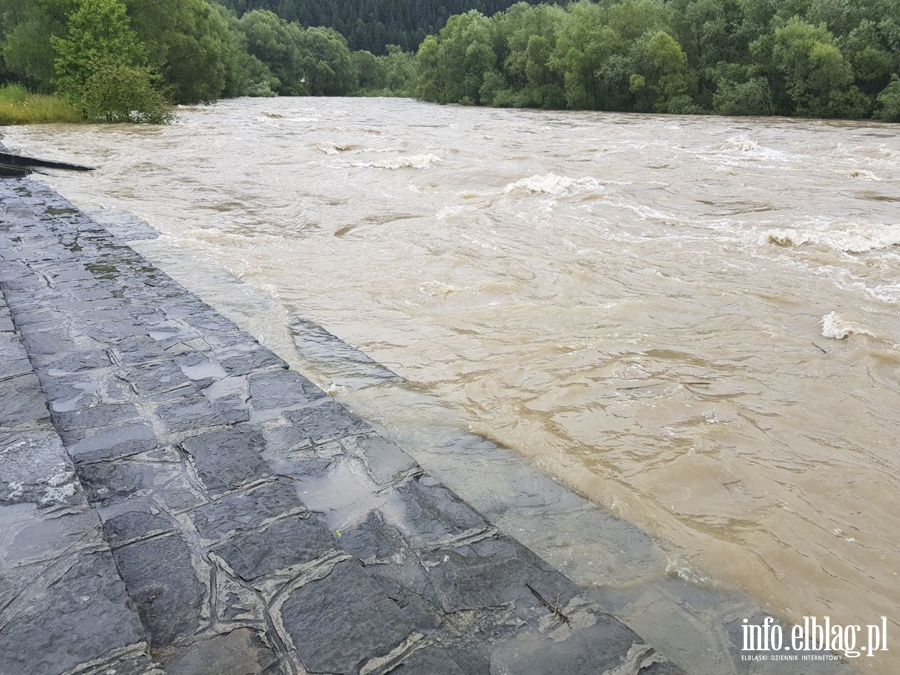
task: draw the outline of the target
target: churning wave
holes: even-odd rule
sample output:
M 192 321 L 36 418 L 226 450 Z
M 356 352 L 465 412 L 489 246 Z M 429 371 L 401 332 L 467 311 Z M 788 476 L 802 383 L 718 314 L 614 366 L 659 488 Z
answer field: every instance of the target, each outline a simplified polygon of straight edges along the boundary
M 326 154 L 331 155 L 347 152 L 355 151 L 359 149 L 359 145 L 349 144 L 337 144 L 329 142 L 321 142 L 316 144 L 312 147 Z
M 824 230 L 790 228 L 768 230 L 761 235 L 760 242 L 785 247 L 794 247 L 806 244 L 819 244 L 848 253 L 863 253 L 888 249 L 895 246 L 900 246 L 900 225 L 833 223 Z
M 362 168 L 379 168 L 391 170 L 396 170 L 405 168 L 424 169 L 441 162 L 441 158 L 430 154 L 424 155 L 413 155 L 405 157 L 392 157 L 372 162 L 364 163 L 356 163 L 353 165 Z
M 874 334 L 865 327 L 859 324 L 843 320 L 836 312 L 833 311 L 821 318 L 822 332 L 823 337 L 834 339 L 844 339 L 853 334 L 862 334 L 874 337 Z
M 550 173 L 542 175 L 534 175 L 507 185 L 503 191 L 507 193 L 517 190 L 524 190 L 532 192 L 561 196 L 588 191 L 598 191 L 602 189 L 600 185 L 594 178 L 588 177 L 577 179 Z
M 741 136 L 734 136 L 728 138 L 720 144 L 719 149 L 727 151 L 750 152 L 754 152 L 758 151 L 760 147 L 757 141 Z

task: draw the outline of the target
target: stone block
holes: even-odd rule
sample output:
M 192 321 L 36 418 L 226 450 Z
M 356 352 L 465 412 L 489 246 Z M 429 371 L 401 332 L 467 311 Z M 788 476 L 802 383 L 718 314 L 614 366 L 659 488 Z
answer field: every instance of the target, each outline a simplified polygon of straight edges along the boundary
M 4 358 L 0 353 L 0 388 L 3 380 L 31 373 L 32 369 L 31 364 L 27 358 L 19 358 L 15 357 L 9 358 Z M 22 353 L 24 356 L 24 349 Z
M 61 328 L 55 328 L 42 331 L 31 330 L 23 334 L 23 340 L 30 355 L 52 355 L 64 352 L 75 351 L 77 348 L 75 342 L 71 338 L 68 330 Z
M 349 435 L 370 433 L 372 429 L 367 423 L 354 415 L 343 406 L 335 401 L 328 399 L 319 404 L 299 410 L 288 411 L 284 413 L 284 417 L 290 421 L 306 437 L 313 443 L 319 443 L 344 437 Z
M 143 365 L 125 369 L 122 373 L 122 377 L 129 382 L 139 396 L 154 397 L 159 397 L 188 386 L 190 382 L 176 365 L 170 362 L 162 362 Z
M 519 675 L 545 675 L 549 673 L 565 673 L 569 675 L 595 675 L 599 673 L 620 673 L 624 675 L 645 675 L 653 665 L 666 661 L 622 623 L 607 615 L 598 615 L 593 625 L 573 631 L 567 638 L 563 640 L 520 635 L 492 651 L 491 672 L 512 673 Z M 682 675 L 682 671 L 667 663 L 668 670 L 659 671 L 668 675 Z
M 218 412 L 228 423 L 237 424 L 249 421 L 250 417 L 249 405 L 245 396 L 237 394 L 232 394 L 213 399 L 211 402 Z
M 158 511 L 154 513 L 150 511 L 150 505 L 146 503 L 139 503 L 135 505 L 139 510 L 129 510 L 105 519 L 103 526 L 104 535 L 111 547 L 116 548 L 133 542 L 142 539 L 171 531 L 177 528 L 176 524 L 167 514 Z
M 262 434 L 258 430 L 241 427 L 231 427 L 227 429 L 209 432 L 186 440 L 182 443 L 182 447 L 191 457 L 198 476 L 210 492 L 214 494 L 227 491 L 269 476 L 270 472 L 260 454 L 265 444 Z
M 12 615 L 4 617 L 3 626 L 0 630 L 0 673 L 38 675 L 57 675 L 75 670 L 79 665 L 105 657 L 110 652 L 143 642 L 143 629 L 131 606 L 111 555 L 107 553 L 91 553 L 75 557 L 59 577 L 51 580 L 39 576 L 28 590 L 28 600 L 15 607 Z
M 211 540 L 221 540 L 234 534 L 256 529 L 280 517 L 305 514 L 306 509 L 303 503 L 298 497 L 295 487 L 289 480 L 280 479 L 270 483 L 266 483 L 247 492 L 228 496 L 200 507 L 191 513 L 191 518 L 203 538 Z
M 11 504 L 29 502 L 44 507 L 58 505 L 75 505 L 84 503 L 84 498 L 70 460 L 57 434 L 50 428 L 12 434 L 0 432 L 0 504 Z
M 48 372 L 56 377 L 66 374 L 105 368 L 112 366 L 108 353 L 100 348 L 94 350 L 84 350 L 44 355 L 35 355 L 33 359 L 36 366 L 41 372 Z
M 76 463 L 115 458 L 151 450 L 157 447 L 158 442 L 152 427 L 144 421 L 123 423 L 119 426 L 72 430 L 61 434 L 71 456 Z
M 66 554 L 75 552 L 99 544 L 99 520 L 96 513 L 91 510 L 62 507 L 43 509 L 32 503 L 21 503 L 9 505 L 0 505 L 0 573 L 61 558 Z
M 327 577 L 307 584 L 293 591 L 281 607 L 281 620 L 305 668 L 310 671 L 346 675 L 355 674 L 370 659 L 388 654 L 410 636 L 415 627 L 403 614 L 400 608 L 385 596 L 357 562 L 351 560 L 337 565 Z
M 210 403 L 207 399 L 199 394 L 186 396 L 173 402 L 163 404 L 157 407 L 156 414 L 169 433 L 182 432 L 210 426 L 226 424 L 226 420 Z
M 257 632 L 247 628 L 240 628 L 229 633 L 208 638 L 174 650 L 166 657 L 163 664 L 168 675 L 198 675 L 205 673 L 220 675 L 286 675 L 289 671 L 283 668 L 276 653 L 264 643 Z
M 385 523 L 383 516 L 377 511 L 371 511 L 364 521 L 355 527 L 343 531 L 339 542 L 341 547 L 368 564 L 377 561 L 389 561 L 405 549 L 406 543 L 399 531 L 394 527 Z
M 105 404 L 82 408 L 66 412 L 57 412 L 53 414 L 53 422 L 62 433 L 99 427 L 123 426 L 136 421 L 140 416 L 135 405 L 130 404 Z
M 454 549 L 442 549 L 420 554 L 420 558 L 427 571 L 428 577 L 444 612 L 479 609 L 519 602 L 523 608 L 541 608 L 541 601 L 534 592 L 553 604 L 566 603 L 578 593 L 577 587 L 557 572 L 544 564 L 526 549 L 504 538 L 489 538 L 468 546 Z
M 134 601 L 142 622 L 148 633 L 151 646 L 157 648 L 166 647 L 181 639 L 189 638 L 199 629 L 207 596 L 207 585 L 199 579 L 194 568 L 190 551 L 184 540 L 179 535 L 171 535 L 134 543 L 115 550 L 114 555 L 129 595 Z
M 37 376 L 32 373 L 28 373 L 0 381 L 0 426 L 11 426 L 39 420 L 49 417 L 49 412 Z
M 273 573 L 310 562 L 324 555 L 337 547 L 331 534 L 317 517 L 302 518 L 298 516 L 291 516 L 273 523 L 261 530 L 242 533 L 213 549 L 241 579 L 251 582 Z
M 118 340 L 112 343 L 111 350 L 118 364 L 126 366 L 133 366 L 160 361 L 166 359 L 166 354 L 156 341 L 145 335 L 138 335 Z
M 202 352 L 191 352 L 174 357 L 175 362 L 186 376 L 194 382 L 198 388 L 205 388 L 227 377 L 227 373 L 222 366 Z
M 373 481 L 380 485 L 385 485 L 412 471 L 419 469 L 417 462 L 405 452 L 392 443 L 380 436 L 350 438 L 344 441 L 350 453 L 362 458 Z
M 415 652 L 404 658 L 400 666 L 391 671 L 392 675 L 482 675 L 491 672 L 489 658 L 486 654 L 481 654 L 454 649 L 443 649 L 435 647 L 426 647 Z
M 203 503 L 204 499 L 194 492 L 175 451 L 162 450 L 154 453 L 147 453 L 124 460 L 78 465 L 78 474 L 90 501 L 101 506 L 110 506 L 133 499 L 151 496 L 172 511 L 183 511 Z
M 215 349 L 213 354 L 220 364 L 229 375 L 237 376 L 268 368 L 277 367 L 285 368 L 286 364 L 269 350 L 256 343 L 249 340 L 245 337 L 245 341 L 227 349 Z
M 256 410 L 269 410 L 307 404 L 325 396 L 324 392 L 307 379 L 293 371 L 280 369 L 272 371 L 252 374 L 249 380 L 252 407 Z
M 391 523 L 395 523 L 407 536 L 415 546 L 427 548 L 437 542 L 456 536 L 487 529 L 488 525 L 483 518 L 448 489 L 426 475 L 399 485 L 391 494 L 390 510 L 385 510 Z

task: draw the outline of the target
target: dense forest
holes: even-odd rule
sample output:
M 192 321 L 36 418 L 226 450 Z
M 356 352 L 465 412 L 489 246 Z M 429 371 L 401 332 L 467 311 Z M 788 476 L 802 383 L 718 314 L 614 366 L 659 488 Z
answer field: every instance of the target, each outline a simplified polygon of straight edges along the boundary
M 387 45 L 395 45 L 406 51 L 415 51 L 427 35 L 435 33 L 442 28 L 450 16 L 472 10 L 490 16 L 511 6 L 517 0 L 442 0 L 438 2 L 423 2 L 419 0 L 217 0 L 222 4 L 234 10 L 238 16 L 257 9 L 269 10 L 287 20 L 297 22 L 306 27 L 325 26 L 333 28 L 346 37 L 351 49 L 368 51 L 376 55 L 385 54 Z M 530 4 L 537 4 L 540 0 L 530 0 Z
M 169 103 L 210 102 L 222 97 L 284 95 L 413 95 L 428 101 L 476 105 L 698 114 L 815 116 L 900 121 L 900 4 L 895 0 L 609 0 L 546 4 L 510 3 L 499 0 L 443 0 L 442 4 L 386 0 L 0 0 L 0 82 L 20 100 L 26 92 L 56 95 L 83 118 L 104 121 L 164 121 L 171 117 Z
M 727 115 L 787 115 L 852 118 L 869 116 L 900 122 L 900 2 L 892 0 L 605 0 L 560 6 L 520 4 L 490 18 L 473 12 L 452 17 L 437 35 L 426 38 L 418 52 L 418 95 L 427 100 L 485 105 L 675 113 L 714 112 Z

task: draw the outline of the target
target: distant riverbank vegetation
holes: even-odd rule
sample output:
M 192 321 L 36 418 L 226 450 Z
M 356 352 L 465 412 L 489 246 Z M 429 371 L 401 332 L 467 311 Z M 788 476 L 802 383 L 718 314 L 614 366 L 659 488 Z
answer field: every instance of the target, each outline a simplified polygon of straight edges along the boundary
M 502 107 L 732 115 L 783 115 L 900 121 L 900 2 L 889 0 L 621 0 L 510 4 L 509 0 L 445 0 L 439 4 L 405 0 L 0 0 L 0 99 L 0 124 L 51 121 L 166 122 L 171 118 L 171 104 L 192 104 L 239 96 L 411 95 L 428 101 Z

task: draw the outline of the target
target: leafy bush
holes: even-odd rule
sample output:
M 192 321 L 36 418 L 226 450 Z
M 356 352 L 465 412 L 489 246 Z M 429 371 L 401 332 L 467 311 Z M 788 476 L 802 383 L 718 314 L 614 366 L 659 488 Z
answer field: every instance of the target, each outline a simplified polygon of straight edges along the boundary
M 158 78 L 148 68 L 115 64 L 108 64 L 98 68 L 86 81 L 81 90 L 79 102 L 85 117 L 92 121 L 114 123 L 130 122 L 135 123 L 164 124 L 170 122 L 173 117 L 169 103 L 156 86 Z
M 874 116 L 877 119 L 888 122 L 900 122 L 900 78 L 895 74 L 888 85 L 883 89 L 876 99 L 877 104 Z
M 717 114 L 731 116 L 757 116 L 770 115 L 774 113 L 773 97 L 768 81 L 761 77 L 755 77 L 746 82 L 741 83 L 725 78 L 719 80 L 713 99 L 714 110 Z

